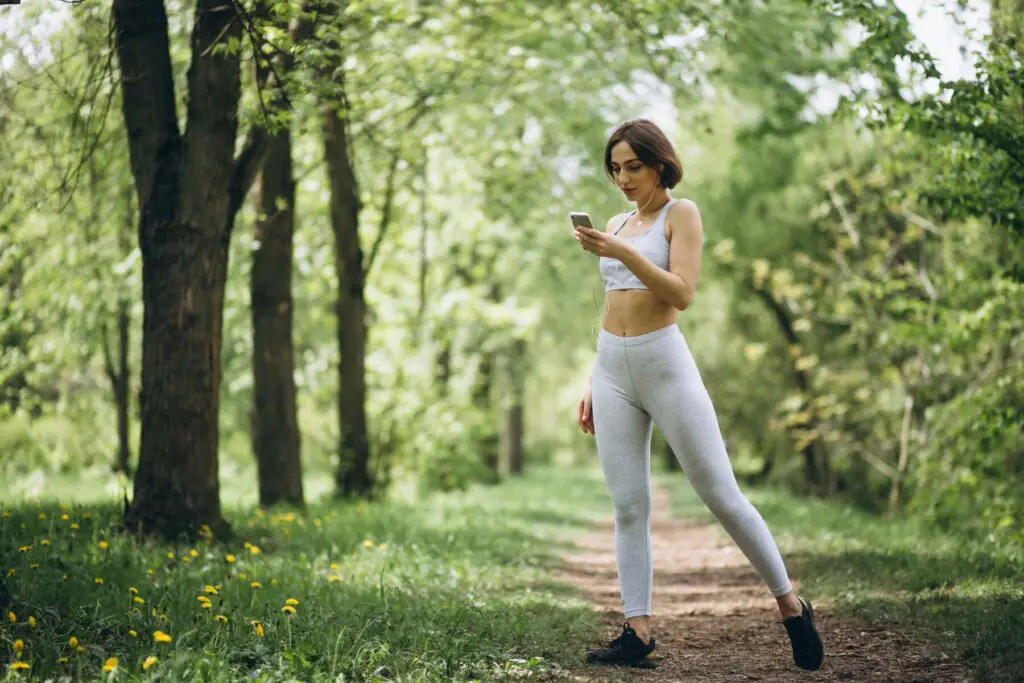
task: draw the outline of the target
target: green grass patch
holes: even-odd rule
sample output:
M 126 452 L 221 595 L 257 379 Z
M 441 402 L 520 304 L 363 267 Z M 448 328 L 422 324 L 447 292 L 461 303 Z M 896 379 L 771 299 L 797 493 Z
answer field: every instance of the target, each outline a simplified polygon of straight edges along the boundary
M 958 538 L 911 519 L 871 516 L 853 508 L 824 501 L 798 498 L 780 490 L 745 487 L 745 494 L 764 516 L 783 553 L 791 576 L 800 581 L 802 594 L 833 605 L 838 614 L 911 629 L 921 636 L 960 653 L 982 681 L 1024 681 L 1024 553 L 1017 549 Z M 675 515 L 714 520 L 682 476 L 662 477 L 671 492 Z
M 41 679 L 69 675 L 78 680 L 107 680 L 106 665 L 119 681 L 156 679 L 171 681 L 499 680 L 526 676 L 561 679 L 578 667 L 583 647 L 598 630 L 597 614 L 568 587 L 551 579 L 559 553 L 609 505 L 600 473 L 541 470 L 500 486 L 435 496 L 419 503 L 316 504 L 303 514 L 281 511 L 266 513 L 254 508 L 228 508 L 228 516 L 241 539 L 228 547 L 209 540 L 175 547 L 150 541 L 141 544 L 110 531 L 120 515 L 116 504 L 22 503 L 4 508 L 0 522 L 0 566 L 9 595 L 0 630 L 0 674 Z M 14 668 L 18 662 L 32 667 L 21 672 Z

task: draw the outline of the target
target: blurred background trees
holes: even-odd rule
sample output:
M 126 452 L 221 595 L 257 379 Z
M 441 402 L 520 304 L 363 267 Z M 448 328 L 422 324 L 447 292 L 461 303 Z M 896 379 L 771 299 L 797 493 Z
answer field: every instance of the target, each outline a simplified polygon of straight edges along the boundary
M 585 209 L 601 222 L 624 207 L 600 168 L 609 129 L 625 118 L 648 115 L 671 133 L 687 172 L 677 193 L 700 204 L 707 232 L 705 268 L 697 301 L 679 320 L 700 363 L 740 476 L 882 511 L 900 511 L 1003 542 L 1020 542 L 1024 495 L 1024 151 L 1021 2 L 949 3 L 953 19 L 974 28 L 969 79 L 942 74 L 900 7 L 867 2 L 665 3 L 402 2 L 237 3 L 228 31 L 209 31 L 205 2 L 118 1 L 3 8 L 0 73 L 0 475 L 11 498 L 35 495 L 60 476 L 126 491 L 152 525 L 171 532 L 212 516 L 195 492 L 215 502 L 217 480 L 245 478 L 261 504 L 298 503 L 319 495 L 406 497 L 510 477 L 535 463 L 586 464 L 595 458 L 593 442 L 573 425 L 574 408 L 593 359 L 602 295 L 596 264 L 571 238 L 565 212 Z M 173 97 L 159 113 L 130 88 L 132 11 L 166 10 L 166 43 L 164 91 Z M 143 131 L 174 129 L 194 158 L 215 153 L 212 142 L 193 144 L 213 122 L 232 127 L 234 176 L 219 162 L 165 165 L 193 194 L 140 174 L 140 155 L 166 160 Z M 163 239 L 193 240 L 177 261 L 166 257 L 153 211 L 169 203 Z M 234 194 L 240 199 L 198 219 L 192 201 Z M 223 248 L 223 299 L 205 266 Z M 201 300 L 211 314 L 190 318 Z

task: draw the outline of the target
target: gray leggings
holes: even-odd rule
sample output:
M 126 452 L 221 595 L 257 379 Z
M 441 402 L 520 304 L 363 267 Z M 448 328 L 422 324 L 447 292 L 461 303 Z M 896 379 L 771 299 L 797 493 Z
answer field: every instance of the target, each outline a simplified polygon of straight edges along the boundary
M 597 449 L 614 508 L 617 565 L 625 618 L 651 614 L 653 568 L 650 529 L 651 502 L 650 451 L 652 420 L 656 423 L 679 460 L 693 488 L 749 560 L 776 598 L 792 590 L 784 563 L 764 519 L 742 493 L 735 478 L 718 425 L 713 405 L 682 333 L 675 324 L 644 335 L 623 338 L 601 329 L 592 380 L 592 405 Z

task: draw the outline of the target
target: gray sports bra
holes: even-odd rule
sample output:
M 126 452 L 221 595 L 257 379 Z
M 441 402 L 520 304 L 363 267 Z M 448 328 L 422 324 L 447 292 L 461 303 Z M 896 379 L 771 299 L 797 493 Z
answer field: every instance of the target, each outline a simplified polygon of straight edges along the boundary
M 637 250 L 660 268 L 667 270 L 669 257 L 669 243 L 664 234 L 665 221 L 669 208 L 676 200 L 671 198 L 660 211 L 653 225 L 640 235 L 623 237 L 623 239 L 630 241 Z M 649 289 L 618 259 L 606 257 L 599 257 L 599 269 L 605 284 L 605 291 L 632 289 Z M 616 236 L 634 212 L 628 214 L 625 219 L 615 231 Z

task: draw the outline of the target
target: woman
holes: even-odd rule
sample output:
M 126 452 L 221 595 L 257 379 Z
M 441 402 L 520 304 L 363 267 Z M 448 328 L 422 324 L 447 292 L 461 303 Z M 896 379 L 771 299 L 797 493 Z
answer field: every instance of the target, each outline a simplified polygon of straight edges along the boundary
M 606 296 L 594 370 L 578 406 L 577 422 L 584 433 L 594 434 L 603 472 L 614 505 L 617 567 L 625 621 L 621 634 L 606 647 L 588 652 L 587 661 L 611 664 L 638 664 L 656 647 L 651 631 L 652 556 L 650 534 L 650 442 L 653 422 L 657 424 L 680 462 L 692 486 L 758 572 L 776 600 L 791 642 L 795 664 L 810 671 L 821 667 L 824 646 L 815 628 L 811 603 L 793 592 L 782 558 L 762 517 L 740 490 L 731 467 L 712 403 L 677 322 L 677 315 L 693 302 L 700 269 L 703 234 L 700 213 L 693 201 L 672 199 L 668 193 L 682 178 L 682 168 L 668 139 L 654 123 L 640 118 L 620 124 L 607 141 L 604 163 L 607 174 L 638 209 L 611 219 L 603 232 L 582 226 L 574 231 L 582 248 L 598 257 Z

